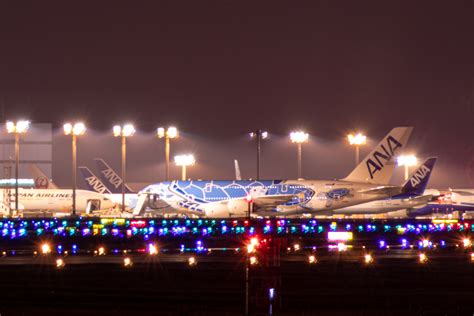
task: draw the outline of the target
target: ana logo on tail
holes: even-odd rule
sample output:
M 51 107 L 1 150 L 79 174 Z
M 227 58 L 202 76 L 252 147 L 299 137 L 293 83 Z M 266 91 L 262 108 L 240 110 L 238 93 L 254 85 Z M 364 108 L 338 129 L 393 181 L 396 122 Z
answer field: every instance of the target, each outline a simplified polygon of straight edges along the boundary
M 370 158 L 366 162 L 367 168 L 372 180 L 374 178 L 374 174 L 379 171 L 383 168 L 386 162 L 390 161 L 394 154 L 397 149 L 402 147 L 402 144 L 398 141 L 391 135 L 386 138 L 386 146 L 383 144 L 380 145 L 379 150 L 376 150 Z
M 415 187 L 419 185 L 431 171 L 429 168 L 424 165 L 422 165 L 412 176 L 410 180 L 412 187 Z
M 93 188 L 94 191 L 101 194 L 108 193 L 107 191 L 108 191 L 104 184 L 96 177 L 94 176 L 89 176 L 91 177 L 86 177 L 85 179 L 89 185 Z
M 86 183 L 90 191 L 91 190 L 101 194 L 108 194 L 112 193 L 110 191 L 104 183 L 90 171 L 87 167 L 81 166 L 78 168 L 82 175 L 84 180 Z
M 112 185 L 114 185 L 115 188 L 119 188 L 122 183 L 122 181 L 120 177 L 110 168 L 109 169 L 103 170 L 101 172 L 107 180 L 109 180 Z

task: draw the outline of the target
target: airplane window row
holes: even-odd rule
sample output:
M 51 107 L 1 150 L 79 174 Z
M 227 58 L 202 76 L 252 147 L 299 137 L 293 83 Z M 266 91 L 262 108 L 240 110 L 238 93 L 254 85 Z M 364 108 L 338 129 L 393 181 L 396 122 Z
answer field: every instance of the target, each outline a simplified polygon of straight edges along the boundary
M 261 188 L 270 189 L 285 188 L 285 186 L 281 185 L 275 186 L 276 185 L 270 186 L 240 186 L 237 185 L 233 186 L 229 186 L 226 188 L 235 189 L 244 189 Z M 304 189 L 311 188 L 308 186 L 299 186 L 291 185 L 286 187 L 289 187 L 287 188 L 296 189 Z

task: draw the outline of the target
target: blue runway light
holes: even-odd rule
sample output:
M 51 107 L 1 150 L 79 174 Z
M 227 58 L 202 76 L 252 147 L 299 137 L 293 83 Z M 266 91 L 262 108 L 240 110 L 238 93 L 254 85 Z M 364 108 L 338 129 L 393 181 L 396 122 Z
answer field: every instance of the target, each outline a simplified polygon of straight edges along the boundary
M 270 288 L 269 291 L 269 299 L 272 300 L 274 299 L 275 290 L 274 288 Z
M 379 248 L 383 249 L 384 248 L 386 247 L 386 242 L 383 240 L 379 240 L 378 245 L 379 243 Z
M 408 243 L 407 239 L 402 239 L 401 242 L 402 248 L 407 248 L 408 247 Z

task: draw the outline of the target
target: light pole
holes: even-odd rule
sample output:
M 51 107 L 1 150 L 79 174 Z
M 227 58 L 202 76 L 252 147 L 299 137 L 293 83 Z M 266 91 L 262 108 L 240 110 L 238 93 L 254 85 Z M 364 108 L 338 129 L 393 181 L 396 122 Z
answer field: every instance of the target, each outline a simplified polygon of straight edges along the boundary
M 297 145 L 298 152 L 297 167 L 297 177 L 299 180 L 302 176 L 302 143 L 307 142 L 309 138 L 309 134 L 302 131 L 296 131 L 290 133 L 290 139 L 292 143 L 296 143 Z
M 135 132 L 135 127 L 131 124 L 126 124 L 122 126 L 118 125 L 113 127 L 113 131 L 114 137 L 121 137 L 121 170 L 122 184 L 121 188 L 122 192 L 122 212 L 125 212 L 125 197 L 126 175 L 126 138 L 133 136 Z
M 182 170 L 182 174 L 181 178 L 184 182 L 186 179 L 186 168 L 195 164 L 195 159 L 193 155 L 189 154 L 187 155 L 178 155 L 174 157 L 175 164 L 178 166 L 181 166 Z
M 249 133 L 251 138 L 256 140 L 257 163 L 257 173 L 256 180 L 260 180 L 260 170 L 261 150 L 261 141 L 268 138 L 268 132 L 260 129 L 258 129 L 253 132 Z
M 6 128 L 8 133 L 13 133 L 15 136 L 15 211 L 18 211 L 18 190 L 19 168 L 19 145 L 20 137 L 19 139 L 20 134 L 26 133 L 29 127 L 30 122 L 25 120 L 20 120 L 16 122 L 10 121 L 6 121 Z M 12 216 L 12 212 L 10 207 L 10 216 Z
M 249 287 L 250 280 L 249 275 L 250 271 L 249 267 L 250 253 L 250 249 L 254 249 L 247 246 L 246 256 L 245 275 L 246 280 L 245 295 L 245 315 L 248 316 L 249 314 L 249 300 L 250 296 Z M 251 220 L 251 213 L 253 206 L 253 199 L 250 193 L 248 193 L 246 197 L 246 201 L 248 206 L 247 211 L 247 215 L 246 217 L 249 224 Z M 256 245 L 251 245 L 254 246 Z
M 404 166 L 404 177 L 405 181 L 408 180 L 409 174 L 409 167 L 415 166 L 418 164 L 418 160 L 416 156 L 414 155 L 403 155 L 398 157 L 397 158 L 397 162 L 398 166 Z
M 166 162 L 165 171 L 165 177 L 166 181 L 169 181 L 169 170 L 170 170 L 169 166 L 170 144 L 170 139 L 176 138 L 179 136 L 177 128 L 172 126 L 173 127 L 169 127 L 166 129 L 160 126 L 157 130 L 157 134 L 158 138 L 164 138 L 165 140 L 165 158 Z
M 63 127 L 65 135 L 71 135 L 72 143 L 72 190 L 73 194 L 72 199 L 72 215 L 75 216 L 76 214 L 76 189 L 77 167 L 77 136 L 83 135 L 85 133 L 86 129 L 85 125 L 81 122 L 72 124 L 70 123 L 65 123 Z
M 349 134 L 347 137 L 348 140 L 350 145 L 354 145 L 355 147 L 355 165 L 357 166 L 359 163 L 359 156 L 360 146 L 366 144 L 367 137 L 364 135 L 360 133 L 356 133 L 358 134 Z

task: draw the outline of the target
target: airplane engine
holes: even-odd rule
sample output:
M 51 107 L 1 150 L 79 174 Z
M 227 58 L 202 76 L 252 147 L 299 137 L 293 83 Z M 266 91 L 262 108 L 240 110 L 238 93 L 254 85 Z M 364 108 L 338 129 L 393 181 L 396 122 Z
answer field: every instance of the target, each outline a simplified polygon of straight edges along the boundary
M 248 202 L 244 200 L 240 199 L 236 200 L 230 200 L 227 204 L 228 209 L 229 211 L 229 215 L 232 217 L 244 217 L 247 215 L 248 209 Z
M 246 216 L 248 208 L 247 202 L 243 200 L 231 200 L 226 203 L 213 203 L 206 205 L 205 210 L 206 217 L 218 218 L 237 217 L 242 217 Z
M 394 211 L 386 213 L 388 219 L 389 218 L 401 218 L 416 217 L 411 214 L 414 214 L 413 211 L 407 209 L 403 209 L 403 210 Z
M 229 217 L 229 210 L 226 204 L 222 203 L 211 203 L 207 205 L 206 205 L 204 209 L 206 216 L 206 217 L 215 218 L 222 218 Z

